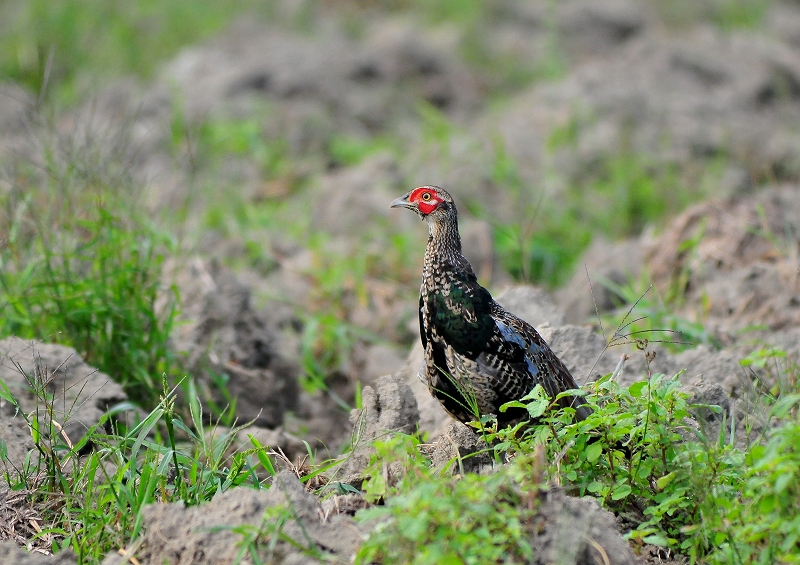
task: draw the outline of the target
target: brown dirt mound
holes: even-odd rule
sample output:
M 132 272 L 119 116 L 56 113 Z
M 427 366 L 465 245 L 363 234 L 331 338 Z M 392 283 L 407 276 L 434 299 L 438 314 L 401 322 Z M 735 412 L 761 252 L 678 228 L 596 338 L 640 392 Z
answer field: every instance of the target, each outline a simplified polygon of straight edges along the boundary
M 220 495 L 205 505 L 187 508 L 181 504 L 152 504 L 144 508 L 143 517 L 146 530 L 140 549 L 134 552 L 142 564 L 199 565 L 224 565 L 237 562 L 237 555 L 249 559 L 244 539 L 251 535 L 261 563 L 350 563 L 363 535 L 351 517 L 343 514 L 326 515 L 316 497 L 309 493 L 295 475 L 290 472 L 283 472 L 277 475 L 268 491 L 260 491 L 238 488 Z M 119 555 L 109 554 L 104 561 L 103 565 L 116 565 L 119 561 Z M 269 539 L 277 543 L 271 548 Z

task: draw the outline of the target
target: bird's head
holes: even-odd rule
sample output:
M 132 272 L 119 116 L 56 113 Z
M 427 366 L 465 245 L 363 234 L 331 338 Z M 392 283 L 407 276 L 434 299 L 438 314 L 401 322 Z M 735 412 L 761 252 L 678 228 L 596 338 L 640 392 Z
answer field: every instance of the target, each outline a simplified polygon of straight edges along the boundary
M 407 208 L 417 213 L 421 219 L 425 219 L 429 222 L 441 222 L 456 217 L 456 209 L 452 197 L 444 189 L 434 186 L 422 186 L 414 189 L 403 196 L 394 200 L 391 204 L 391 208 L 398 207 L 402 207 Z

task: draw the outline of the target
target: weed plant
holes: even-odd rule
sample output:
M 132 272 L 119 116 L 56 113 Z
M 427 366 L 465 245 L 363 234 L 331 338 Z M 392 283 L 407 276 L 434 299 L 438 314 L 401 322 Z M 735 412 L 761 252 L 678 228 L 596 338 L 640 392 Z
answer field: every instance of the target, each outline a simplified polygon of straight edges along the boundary
M 372 501 L 383 500 L 384 505 L 371 508 L 360 514 L 359 519 L 373 522 L 374 527 L 368 540 L 359 552 L 356 563 L 404 563 L 425 564 L 454 563 L 528 563 L 534 555 L 529 539 L 536 502 L 536 490 L 523 490 L 521 483 L 511 478 L 507 470 L 485 476 L 471 474 L 458 477 L 440 476 L 430 468 L 430 462 L 420 454 L 419 441 L 409 436 L 398 435 L 376 444 L 377 451 L 368 473 L 371 477 L 366 486 L 366 497 Z
M 798 414 L 800 407 L 796 365 L 775 362 L 786 358 L 780 350 L 761 350 L 748 357 L 743 364 L 776 367 L 774 395 L 761 397 L 770 416 L 759 437 L 746 427 L 744 438 L 737 420 L 731 420 L 717 407 L 692 405 L 677 377 L 656 376 L 622 387 L 610 375 L 593 384 L 584 397 L 594 412 L 582 422 L 573 422 L 573 409 L 553 410 L 554 403 L 538 386 L 529 396 L 502 408 L 524 408 L 541 425 L 498 429 L 490 416 L 474 424 L 495 464 L 486 474 L 463 474 L 463 461 L 457 456 L 446 469 L 433 469 L 417 438 L 400 434 L 374 442 L 375 451 L 363 487 L 364 497 L 375 506 L 358 516 L 370 524 L 371 534 L 359 552 L 358 563 L 528 563 L 533 556 L 531 538 L 541 491 L 558 486 L 577 496 L 592 496 L 634 525 L 628 536 L 634 547 L 653 544 L 698 563 L 796 563 L 800 541 L 797 529 L 797 471 L 800 466 Z M 154 411 L 126 426 L 118 417 L 131 406 L 116 406 L 73 445 L 45 410 L 24 414 L 36 447 L 20 469 L 6 468 L 3 479 L 40 508 L 36 546 L 56 551 L 70 546 L 83 563 L 97 563 L 109 551 L 134 545 L 141 532 L 141 506 L 153 501 L 200 504 L 235 486 L 264 487 L 264 479 L 275 474 L 274 453 L 251 438 L 253 448 L 233 450 L 233 439 L 242 427 L 220 432 L 207 428 L 194 386 L 187 384 L 188 421 L 175 411 L 174 394 L 163 377 L 161 399 Z M 275 545 L 291 512 L 276 509 L 258 528 L 241 527 L 242 552 Z M 332 463 L 316 464 L 313 459 L 298 473 L 307 484 L 326 485 L 317 479 Z M 716 413 L 718 425 L 703 429 L 693 413 Z M 20 409 L 7 387 L 0 383 L 0 399 Z M 33 375 L 28 379 L 45 405 L 49 397 Z
M 685 0 L 675 0 L 668 2 L 653 2 L 654 6 L 667 25 L 674 27 L 683 27 L 699 21 L 705 21 L 715 25 L 725 31 L 740 29 L 757 29 L 764 24 L 771 2 L 768 0 L 705 0 L 701 1 Z
M 647 275 L 643 275 L 639 280 L 620 285 L 606 279 L 601 279 L 597 281 L 610 290 L 621 306 L 616 311 L 602 317 L 601 325 L 612 326 L 617 325 L 618 329 L 612 339 L 612 345 L 623 340 L 634 342 L 637 336 L 648 336 L 649 341 L 661 343 L 669 350 L 676 351 L 703 344 L 719 349 L 719 341 L 699 322 L 690 320 L 674 313 L 680 306 L 681 299 L 670 289 L 663 294 L 651 284 L 642 290 L 646 283 Z M 635 306 L 622 308 L 622 306 L 631 304 Z
M 403 435 L 379 442 L 365 487 L 366 496 L 383 503 L 361 514 L 362 519 L 376 521 L 377 526 L 359 554 L 360 563 L 527 562 L 532 516 L 541 490 L 558 486 L 577 496 L 592 496 L 634 526 L 627 535 L 635 548 L 651 544 L 696 563 L 800 563 L 800 541 L 797 476 L 800 465 L 797 415 L 800 399 L 797 388 L 787 388 L 767 406 L 771 423 L 759 436 L 746 427 L 746 437 L 737 437 L 737 420 L 729 420 L 719 407 L 694 405 L 680 387 L 679 376 L 656 375 L 628 386 L 620 386 L 610 375 L 593 384 L 585 399 L 594 411 L 585 421 L 573 422 L 573 409 L 552 410 L 552 402 L 538 386 L 526 399 L 506 405 L 504 409 L 525 407 L 542 425 L 497 429 L 492 417 L 473 424 L 486 440 L 487 450 L 495 455 L 495 470 L 487 475 L 452 476 L 450 470 L 434 470 L 419 449 L 418 440 Z M 704 429 L 694 415 L 700 411 L 716 413 L 719 425 Z M 796 368 L 784 379 L 796 383 Z M 459 458 L 449 463 L 459 469 Z

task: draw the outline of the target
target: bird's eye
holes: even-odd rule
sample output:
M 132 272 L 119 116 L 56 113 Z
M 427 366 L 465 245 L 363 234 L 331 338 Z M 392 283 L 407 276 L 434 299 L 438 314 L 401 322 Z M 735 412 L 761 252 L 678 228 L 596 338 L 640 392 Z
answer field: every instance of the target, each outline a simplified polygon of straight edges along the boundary
M 421 198 L 425 201 L 429 201 L 431 198 L 431 194 L 427 192 L 426 192 L 422 194 Z

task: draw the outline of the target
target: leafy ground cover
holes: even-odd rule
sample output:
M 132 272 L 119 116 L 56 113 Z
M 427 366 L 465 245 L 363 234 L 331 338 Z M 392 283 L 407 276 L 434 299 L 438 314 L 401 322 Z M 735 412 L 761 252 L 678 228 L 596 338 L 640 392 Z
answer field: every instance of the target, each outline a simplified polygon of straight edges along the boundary
M 570 409 L 547 416 L 551 401 L 538 388 L 515 406 L 526 406 L 532 417 L 544 417 L 540 426 L 530 429 L 525 424 L 497 431 L 491 418 L 475 424 L 499 467 L 495 473 L 454 477 L 433 469 L 411 437 L 395 437 L 379 444 L 365 492 L 385 502 L 363 513 L 363 519 L 383 518 L 359 554 L 363 562 L 401 563 L 414 556 L 414 563 L 456 562 L 479 563 L 507 556 L 507 562 L 520 563 L 530 559 L 534 510 L 540 492 L 557 485 L 579 496 L 594 496 L 606 507 L 631 521 L 633 527 L 627 535 L 635 547 L 653 544 L 664 548 L 668 554 L 703 563 L 796 563 L 798 538 L 793 481 L 796 476 L 797 449 L 789 446 L 797 434 L 797 366 L 782 376 L 783 393 L 769 399 L 764 411 L 769 424 L 756 437 L 736 438 L 736 423 L 722 420 L 712 429 L 704 429 L 693 415 L 701 411 L 719 412 L 719 407 L 693 405 L 676 376 L 655 375 L 626 387 L 619 386 L 610 375 L 593 384 L 586 398 L 595 412 L 583 422 L 573 423 Z M 455 458 L 448 463 L 457 471 L 463 462 Z

